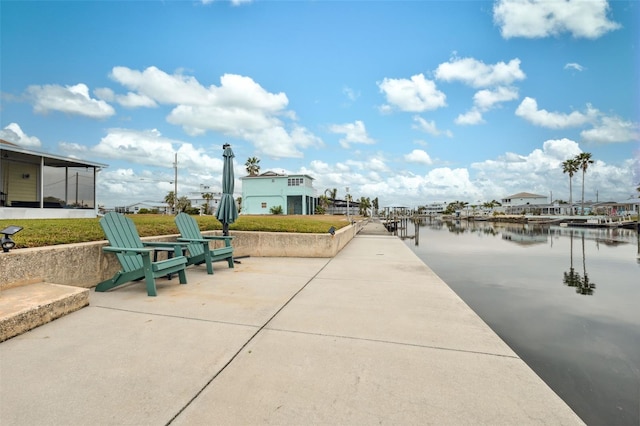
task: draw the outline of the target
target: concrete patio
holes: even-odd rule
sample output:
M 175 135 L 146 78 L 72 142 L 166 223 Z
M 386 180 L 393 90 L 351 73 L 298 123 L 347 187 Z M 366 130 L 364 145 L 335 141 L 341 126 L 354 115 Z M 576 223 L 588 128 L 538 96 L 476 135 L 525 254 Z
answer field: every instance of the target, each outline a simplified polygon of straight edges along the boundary
M 143 283 L 134 283 L 107 293 L 90 293 L 90 306 L 0 344 L 0 425 L 67 425 L 320 424 L 583 424 L 575 413 L 437 276 L 399 239 L 389 235 L 379 223 L 371 223 L 333 258 L 297 258 L 249 257 L 230 270 L 225 263 L 215 263 L 215 275 L 207 275 L 203 266 L 188 269 L 189 284 L 180 285 L 177 280 L 158 280 L 158 297 L 147 297 Z

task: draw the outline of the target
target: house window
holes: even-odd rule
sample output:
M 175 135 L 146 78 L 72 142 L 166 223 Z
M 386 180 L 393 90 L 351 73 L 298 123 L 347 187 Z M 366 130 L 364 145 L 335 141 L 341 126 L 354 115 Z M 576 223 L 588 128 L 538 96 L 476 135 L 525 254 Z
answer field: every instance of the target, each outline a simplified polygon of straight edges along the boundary
M 304 179 L 302 178 L 288 178 L 288 186 L 302 186 L 304 183 Z
M 266 202 L 262 202 L 261 204 L 261 208 L 267 208 L 267 204 Z

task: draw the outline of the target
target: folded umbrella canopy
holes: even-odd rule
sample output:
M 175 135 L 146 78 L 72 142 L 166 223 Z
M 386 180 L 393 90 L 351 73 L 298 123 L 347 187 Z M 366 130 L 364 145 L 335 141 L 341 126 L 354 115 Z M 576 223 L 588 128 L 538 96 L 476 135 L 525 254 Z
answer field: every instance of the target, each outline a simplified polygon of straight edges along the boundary
M 237 208 L 233 198 L 234 186 L 234 177 L 233 162 L 234 154 L 229 143 L 222 146 L 224 150 L 223 153 L 224 161 L 222 179 L 222 193 L 221 200 L 216 213 L 216 218 L 222 223 L 223 229 L 223 235 L 228 236 L 229 234 L 229 225 L 235 222 L 238 216 Z

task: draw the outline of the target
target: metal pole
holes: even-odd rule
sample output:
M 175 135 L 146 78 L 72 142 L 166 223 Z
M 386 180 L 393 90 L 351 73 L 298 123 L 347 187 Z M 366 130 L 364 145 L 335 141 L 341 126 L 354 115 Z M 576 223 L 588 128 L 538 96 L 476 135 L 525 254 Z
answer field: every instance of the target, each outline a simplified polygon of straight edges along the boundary
M 177 190 L 178 180 L 177 182 L 178 174 L 178 167 L 177 152 L 175 153 L 174 170 L 174 215 L 178 214 L 177 213 L 178 194 Z
M 346 187 L 346 193 L 347 211 L 347 219 L 349 223 L 351 222 L 350 219 L 349 202 L 349 187 Z

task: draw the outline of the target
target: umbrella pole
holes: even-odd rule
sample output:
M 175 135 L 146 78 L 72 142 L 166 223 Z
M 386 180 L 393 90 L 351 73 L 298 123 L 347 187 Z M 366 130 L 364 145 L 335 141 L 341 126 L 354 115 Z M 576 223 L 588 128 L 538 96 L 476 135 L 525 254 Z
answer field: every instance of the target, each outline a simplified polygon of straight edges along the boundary
M 229 225 L 228 223 L 224 223 L 223 226 L 223 236 L 229 236 Z

